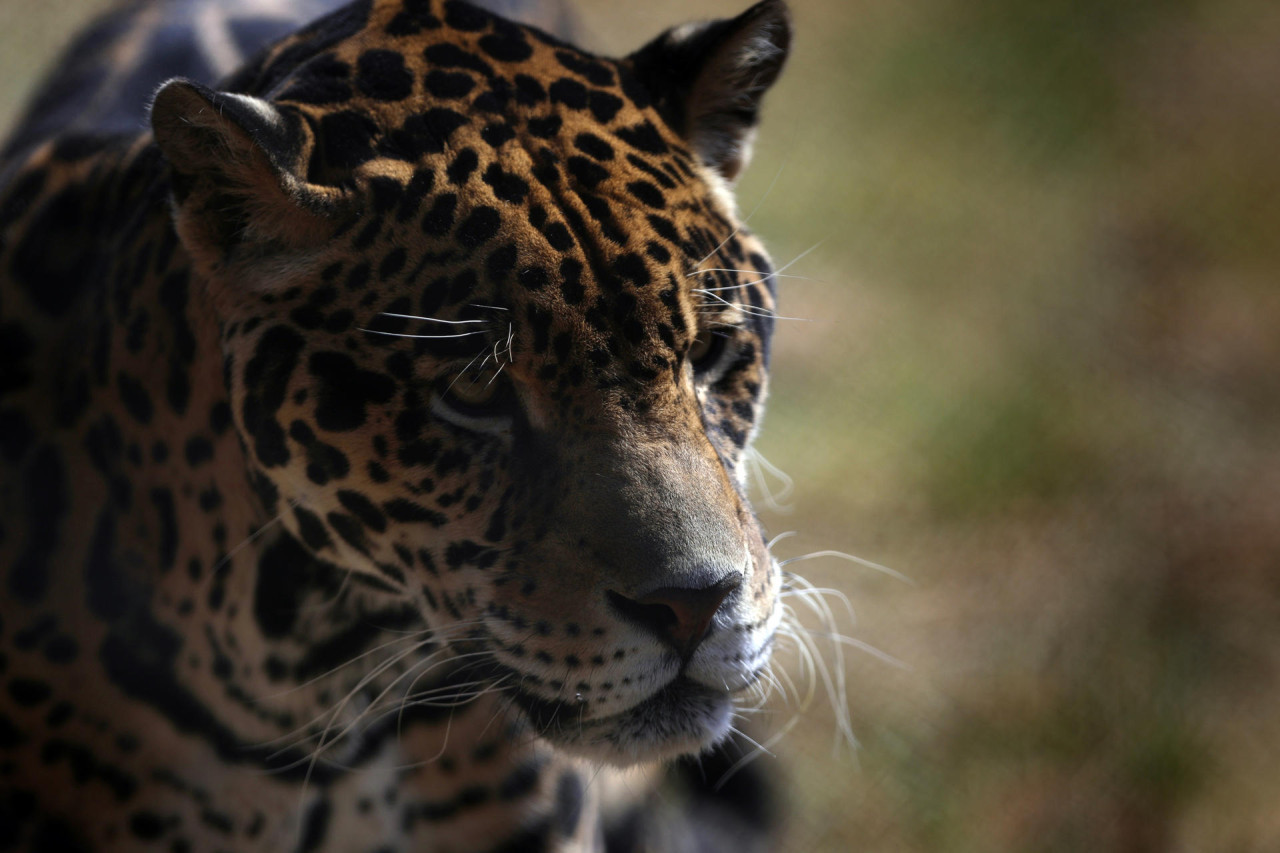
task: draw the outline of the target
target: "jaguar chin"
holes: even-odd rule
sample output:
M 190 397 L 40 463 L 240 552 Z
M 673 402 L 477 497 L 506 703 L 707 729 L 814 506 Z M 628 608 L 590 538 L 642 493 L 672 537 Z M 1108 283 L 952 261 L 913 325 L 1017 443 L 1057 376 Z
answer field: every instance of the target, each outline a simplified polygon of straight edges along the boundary
M 630 708 L 602 717 L 583 718 L 583 701 L 551 702 L 520 693 L 512 692 L 513 699 L 527 715 L 531 726 L 538 734 L 566 752 L 594 761 L 625 768 L 640 763 L 663 761 L 683 755 L 697 754 L 714 747 L 730 734 L 735 702 L 734 694 L 697 683 L 683 675 L 679 675 Z

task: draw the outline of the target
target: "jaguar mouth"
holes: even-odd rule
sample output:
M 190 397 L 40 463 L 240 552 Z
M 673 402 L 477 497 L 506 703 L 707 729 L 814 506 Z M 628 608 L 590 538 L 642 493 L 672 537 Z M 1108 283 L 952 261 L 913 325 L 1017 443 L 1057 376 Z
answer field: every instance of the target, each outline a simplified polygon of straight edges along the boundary
M 732 694 L 697 683 L 683 675 L 678 675 L 650 696 L 622 712 L 602 717 L 584 718 L 586 702 L 543 699 L 521 691 L 513 691 L 513 697 L 540 735 L 563 750 L 587 758 L 621 766 L 668 759 L 708 749 L 727 736 L 731 728 L 733 701 Z

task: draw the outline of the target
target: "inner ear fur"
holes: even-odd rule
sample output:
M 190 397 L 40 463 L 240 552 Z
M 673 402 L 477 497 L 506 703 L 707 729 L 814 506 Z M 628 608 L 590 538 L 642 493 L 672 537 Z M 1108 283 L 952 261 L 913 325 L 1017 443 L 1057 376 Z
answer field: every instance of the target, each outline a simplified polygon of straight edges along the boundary
M 333 233 L 339 189 L 308 184 L 297 174 L 296 167 L 306 139 L 301 119 L 263 100 L 242 95 L 219 92 L 187 80 L 173 80 L 160 89 L 152 105 L 151 119 L 155 140 L 171 168 L 171 182 L 178 232 L 197 261 L 211 267 L 223 264 L 238 251 L 257 246 L 296 249 L 320 244 Z
M 791 16 L 785 0 L 763 0 L 735 18 L 688 24 L 668 31 L 628 57 L 637 76 L 647 86 L 666 122 L 686 139 L 702 162 L 732 182 L 747 165 L 763 95 L 776 81 L 788 56 L 792 35 Z

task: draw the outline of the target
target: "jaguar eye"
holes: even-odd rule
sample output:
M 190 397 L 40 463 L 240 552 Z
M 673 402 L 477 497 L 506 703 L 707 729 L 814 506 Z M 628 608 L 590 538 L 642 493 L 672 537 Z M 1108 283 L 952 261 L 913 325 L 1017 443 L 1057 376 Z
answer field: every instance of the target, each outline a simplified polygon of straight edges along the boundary
M 487 413 L 498 401 L 502 387 L 500 377 L 494 371 L 485 371 L 477 373 L 466 373 L 457 377 L 443 387 L 441 394 L 450 404 L 469 414 Z
M 700 331 L 694 340 L 687 354 L 687 358 L 697 373 L 704 373 L 716 365 L 725 349 L 727 338 L 723 333 L 717 333 L 707 329 Z
M 493 434 L 504 434 L 510 429 L 515 402 L 513 389 L 507 379 L 497 371 L 491 370 L 469 371 L 441 383 L 433 397 L 431 409 L 437 416 L 464 429 Z

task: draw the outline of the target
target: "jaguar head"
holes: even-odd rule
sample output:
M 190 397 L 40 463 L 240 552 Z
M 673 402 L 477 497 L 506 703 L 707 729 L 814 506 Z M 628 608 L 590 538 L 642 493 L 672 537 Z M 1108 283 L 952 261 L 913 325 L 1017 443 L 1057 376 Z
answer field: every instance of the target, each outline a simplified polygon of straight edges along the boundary
M 762 411 L 774 302 L 772 270 L 762 247 L 737 218 L 730 188 L 747 160 L 761 97 L 780 71 L 791 35 L 786 5 L 767 0 L 734 19 L 677 27 L 622 60 L 605 60 L 462 3 L 380 1 L 352 6 L 282 43 L 219 90 L 173 80 L 158 93 L 151 116 L 156 139 L 170 167 L 176 227 L 218 318 L 234 418 L 263 507 L 318 559 L 361 573 L 416 606 L 439 638 L 475 661 L 544 737 L 566 750 L 619 764 L 696 752 L 728 734 L 735 698 L 756 683 L 767 662 L 778 619 L 779 573 L 744 494 L 743 458 Z

